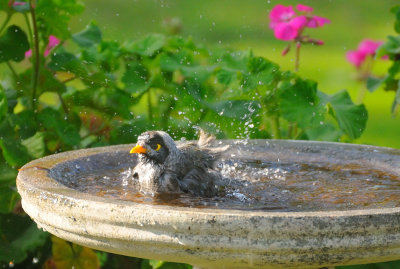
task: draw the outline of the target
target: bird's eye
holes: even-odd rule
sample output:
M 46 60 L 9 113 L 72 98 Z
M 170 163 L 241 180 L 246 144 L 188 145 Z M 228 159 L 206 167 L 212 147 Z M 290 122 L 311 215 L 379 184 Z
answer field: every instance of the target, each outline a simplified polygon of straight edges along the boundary
M 161 145 L 159 144 L 158 144 L 154 147 L 153 148 L 154 150 L 159 151 L 161 149 Z

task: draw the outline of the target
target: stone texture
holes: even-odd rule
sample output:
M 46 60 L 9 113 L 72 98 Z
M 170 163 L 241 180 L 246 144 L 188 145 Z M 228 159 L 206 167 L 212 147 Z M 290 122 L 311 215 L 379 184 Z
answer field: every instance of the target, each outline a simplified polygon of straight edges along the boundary
M 22 168 L 17 179 L 18 190 L 21 195 L 23 208 L 41 228 L 63 239 L 96 249 L 123 255 L 187 263 L 206 268 L 318 268 L 328 266 L 367 263 L 400 259 L 400 208 L 387 208 L 383 209 L 311 212 L 256 212 L 236 210 L 208 209 L 198 209 L 157 205 L 147 205 L 90 195 L 66 187 L 51 177 L 49 171 L 57 165 L 79 158 L 85 158 L 91 155 L 129 150 L 132 145 L 117 146 L 82 150 L 57 154 L 33 161 Z M 257 140 L 254 144 L 268 145 L 268 153 L 280 158 L 298 158 L 300 154 L 290 154 L 290 152 L 299 152 L 306 155 L 329 151 L 331 155 L 349 151 L 348 158 L 359 158 L 363 162 L 368 161 L 373 165 L 387 167 L 399 174 L 400 168 L 399 151 L 383 148 L 355 145 L 332 143 Z M 239 144 L 234 141 L 224 141 L 223 143 Z M 349 154 L 357 148 L 355 155 Z

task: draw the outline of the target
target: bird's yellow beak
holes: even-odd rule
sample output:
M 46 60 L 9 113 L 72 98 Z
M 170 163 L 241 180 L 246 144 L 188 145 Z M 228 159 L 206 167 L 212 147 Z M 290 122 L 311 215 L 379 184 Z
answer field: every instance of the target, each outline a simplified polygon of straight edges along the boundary
M 130 153 L 143 154 L 147 152 L 146 148 L 144 148 L 144 147 L 140 145 L 137 145 L 131 149 Z

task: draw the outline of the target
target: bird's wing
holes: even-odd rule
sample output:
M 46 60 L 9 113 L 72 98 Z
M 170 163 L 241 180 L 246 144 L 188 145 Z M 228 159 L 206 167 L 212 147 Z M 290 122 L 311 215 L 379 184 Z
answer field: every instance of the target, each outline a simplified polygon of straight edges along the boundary
M 205 197 L 212 197 L 216 195 L 218 191 L 217 183 L 218 179 L 217 175 L 212 173 L 208 173 L 207 169 L 203 169 L 199 167 L 195 167 L 187 174 L 186 174 L 184 178 L 178 181 L 181 190 L 192 194 L 196 196 Z

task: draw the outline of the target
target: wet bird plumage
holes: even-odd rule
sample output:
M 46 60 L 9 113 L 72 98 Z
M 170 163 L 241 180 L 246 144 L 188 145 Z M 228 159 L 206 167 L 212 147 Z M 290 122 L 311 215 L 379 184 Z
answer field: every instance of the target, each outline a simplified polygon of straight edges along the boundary
M 216 195 L 218 190 L 218 183 L 220 176 L 216 171 L 212 170 L 214 162 L 220 153 L 227 149 L 224 147 L 211 147 L 210 144 L 216 138 L 201 131 L 198 141 L 183 142 L 177 146 L 174 141 L 166 132 L 160 131 L 149 131 L 142 134 L 138 137 L 137 145 L 131 151 L 131 153 L 138 153 L 138 163 L 133 171 L 133 178 L 142 192 L 154 194 L 165 192 L 173 193 L 176 192 L 185 192 L 196 196 L 205 197 L 211 197 Z

